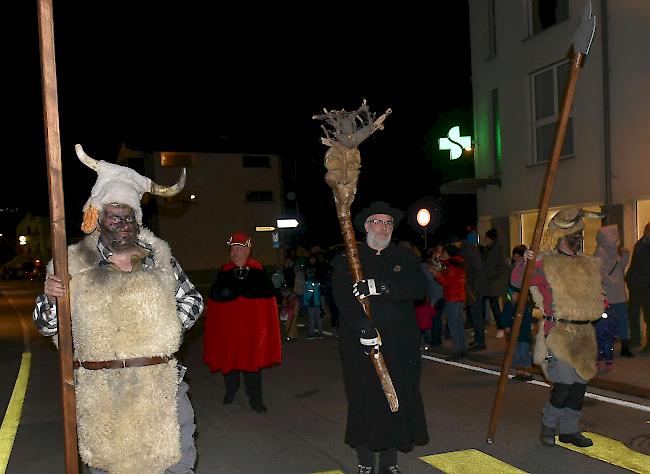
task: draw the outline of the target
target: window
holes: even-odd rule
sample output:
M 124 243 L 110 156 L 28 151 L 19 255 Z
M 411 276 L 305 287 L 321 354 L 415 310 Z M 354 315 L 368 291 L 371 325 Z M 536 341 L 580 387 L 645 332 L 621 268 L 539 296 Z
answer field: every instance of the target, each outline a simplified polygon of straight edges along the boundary
M 593 255 L 596 245 L 596 238 L 598 231 L 602 225 L 602 221 L 598 219 L 584 219 L 585 228 L 583 232 L 583 253 L 587 255 Z M 529 211 L 520 214 L 520 243 L 527 245 L 531 245 L 538 216 L 538 211 Z M 551 218 L 562 208 L 548 208 L 545 221 L 544 230 L 545 231 Z M 602 207 L 595 205 L 593 206 L 584 206 L 583 209 L 595 212 L 600 212 Z M 576 205 L 575 207 L 581 207 Z
M 650 223 L 650 198 L 648 199 L 641 199 L 636 202 L 636 221 L 637 226 L 636 233 L 636 239 L 638 240 L 643 236 L 645 227 L 647 223 Z
M 570 62 L 564 61 L 532 74 L 531 78 L 534 128 L 533 135 L 534 150 L 533 163 L 541 163 L 548 161 L 554 144 L 556 133 L 559 111 L 569 73 Z M 565 140 L 560 155 L 562 157 L 570 156 L 574 154 L 573 143 L 573 122 L 571 116 L 568 121 Z
M 529 34 L 533 36 L 554 25 L 569 18 L 569 0 L 529 0 Z
M 273 202 L 273 191 L 259 190 L 261 191 L 246 191 L 246 202 Z
M 490 125 L 491 141 L 492 143 L 491 152 L 493 175 L 497 176 L 501 175 L 502 167 L 502 153 L 501 134 L 500 123 L 499 98 L 498 89 L 493 89 L 491 92 L 491 116 Z
M 488 58 L 491 58 L 497 55 L 496 36 L 495 11 L 495 0 L 487 0 L 488 18 Z
M 270 160 L 269 156 L 259 155 L 243 155 L 242 160 L 242 166 L 246 168 L 247 167 L 254 167 L 259 168 L 261 167 L 266 168 L 270 167 Z
M 192 154 L 172 153 L 165 153 L 161 155 L 161 166 L 166 167 L 192 167 Z

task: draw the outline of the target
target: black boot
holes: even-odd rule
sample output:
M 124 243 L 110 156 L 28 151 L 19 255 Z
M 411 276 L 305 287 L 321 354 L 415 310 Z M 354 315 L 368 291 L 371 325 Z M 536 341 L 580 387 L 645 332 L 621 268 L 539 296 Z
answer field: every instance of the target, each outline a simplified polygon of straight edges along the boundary
M 579 432 L 578 433 L 566 434 L 559 434 L 559 440 L 564 443 L 569 443 L 582 448 L 589 447 L 593 445 L 593 441 L 590 439 L 584 436 Z
M 630 351 L 629 346 L 629 340 L 621 340 L 621 351 L 620 353 L 622 357 L 626 357 L 630 358 L 634 357 L 634 354 Z
M 379 468 L 378 474 L 401 474 L 404 472 L 399 469 L 397 465 L 392 465 L 394 466 L 384 466 Z
M 552 447 L 555 446 L 555 429 L 546 426 L 542 423 L 542 429 L 540 437 L 540 442 L 546 446 Z

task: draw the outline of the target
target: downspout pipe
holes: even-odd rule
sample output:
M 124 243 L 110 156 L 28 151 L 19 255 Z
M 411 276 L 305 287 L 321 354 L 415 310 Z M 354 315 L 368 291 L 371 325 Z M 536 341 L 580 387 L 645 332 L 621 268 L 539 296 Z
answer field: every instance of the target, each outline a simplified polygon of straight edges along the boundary
M 603 104 L 604 168 L 604 199 L 603 206 L 605 211 L 611 211 L 612 201 L 612 177 L 611 154 L 611 131 L 610 108 L 609 60 L 608 23 L 608 15 L 607 0 L 601 0 L 601 21 L 602 57 Z M 611 218 L 609 212 L 604 218 L 606 224 L 611 224 Z

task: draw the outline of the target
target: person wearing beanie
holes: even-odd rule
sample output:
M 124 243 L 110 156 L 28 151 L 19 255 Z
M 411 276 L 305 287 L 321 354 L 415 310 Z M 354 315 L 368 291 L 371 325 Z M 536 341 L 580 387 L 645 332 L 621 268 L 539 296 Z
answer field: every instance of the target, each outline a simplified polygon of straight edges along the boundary
M 223 372 L 226 391 L 222 402 L 227 405 L 232 403 L 240 386 L 242 373 L 250 407 L 256 412 L 263 413 L 268 410 L 263 402 L 261 369 L 276 365 L 281 362 L 281 340 L 278 309 L 273 283 L 260 262 L 250 257 L 252 242 L 250 237 L 242 232 L 235 232 L 226 240 L 230 260 L 216 272 L 209 294 L 205 319 L 203 360 L 212 372 Z
M 174 357 L 180 346 L 184 331 L 193 326 L 203 309 L 203 299 L 172 254 L 168 244 L 143 227 L 140 200 L 145 192 L 160 196 L 173 196 L 183 189 L 185 178 L 185 169 L 175 186 L 160 186 L 129 168 L 92 159 L 77 144 L 77 155 L 82 162 L 97 172 L 97 179 L 84 210 L 83 230 L 88 234 L 82 241 L 68 248 L 68 267 L 74 353 L 76 408 L 79 454 L 93 474 L 111 472 L 164 473 L 192 473 L 196 459 L 194 413 L 187 394 L 188 384 L 182 380 L 185 370 Z M 66 295 L 66 284 L 53 274 L 53 267 L 50 261 L 43 294 L 38 295 L 33 317 L 38 330 L 58 343 L 57 299 Z

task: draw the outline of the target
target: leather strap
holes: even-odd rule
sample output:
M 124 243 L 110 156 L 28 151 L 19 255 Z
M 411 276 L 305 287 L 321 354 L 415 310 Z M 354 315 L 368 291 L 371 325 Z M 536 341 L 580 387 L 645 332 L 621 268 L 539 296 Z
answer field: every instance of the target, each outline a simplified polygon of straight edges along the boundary
M 157 356 L 155 357 L 145 357 L 105 361 L 85 361 L 75 360 L 73 364 L 75 369 L 82 367 L 89 370 L 112 369 L 118 369 L 130 367 L 140 367 L 160 364 L 168 362 L 170 358 L 166 356 L 161 357 Z

